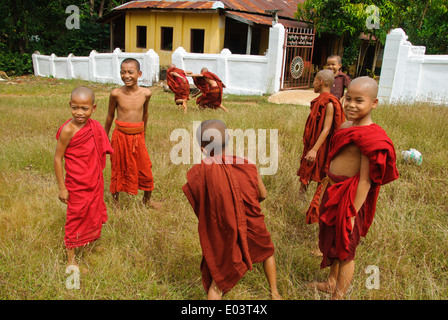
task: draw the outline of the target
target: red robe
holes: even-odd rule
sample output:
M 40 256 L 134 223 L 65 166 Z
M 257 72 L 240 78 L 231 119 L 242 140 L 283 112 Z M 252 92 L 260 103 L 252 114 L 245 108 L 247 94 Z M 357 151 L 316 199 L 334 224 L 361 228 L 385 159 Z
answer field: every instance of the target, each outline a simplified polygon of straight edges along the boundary
M 173 67 L 167 70 L 167 84 L 172 91 L 174 92 L 175 96 L 175 101 L 180 99 L 184 99 L 189 100 L 190 86 L 184 71 L 178 68 Z M 180 75 L 186 80 L 185 82 L 180 79 L 179 78 L 172 75 L 171 76 L 171 72 L 176 72 Z
M 204 159 L 201 164 L 194 165 L 187 173 L 187 182 L 182 188 L 192 207 L 198 219 L 198 230 L 203 257 L 201 264 L 201 269 L 204 288 L 208 292 L 213 278 L 221 291 L 225 293 L 232 289 L 243 276 L 247 270 L 251 270 L 253 263 L 262 262 L 274 254 L 274 247 L 269 233 L 266 228 L 259 202 L 258 179 L 258 173 L 255 165 L 236 157 L 228 156 L 223 159 L 221 156 Z
M 319 198 L 321 190 L 320 183 L 324 177 L 328 168 L 327 161 L 330 140 L 333 134 L 345 120 L 343 109 L 341 103 L 330 92 L 323 92 L 318 97 L 311 101 L 310 113 L 307 119 L 303 135 L 303 141 L 304 147 L 300 162 L 300 166 L 297 175 L 300 176 L 300 181 L 306 185 L 311 181 L 315 181 L 319 183 L 315 194 L 312 200 L 309 208 L 306 214 L 306 220 L 307 224 L 319 222 Z M 333 123 L 330 131 L 327 137 L 318 150 L 315 162 L 309 163 L 305 158 L 306 154 L 312 149 L 322 131 L 324 125 L 326 109 L 329 102 L 333 104 L 334 108 Z
M 144 123 L 129 123 L 115 120 L 115 128 L 112 135 L 111 143 L 114 153 L 111 157 L 111 177 L 110 192 L 114 194 L 118 192 L 123 191 L 133 195 L 137 195 L 138 189 L 151 192 L 154 188 L 154 181 L 152 171 L 152 164 L 145 144 Z
M 202 94 L 202 95 L 197 98 L 196 103 L 203 106 L 203 107 L 207 107 L 215 109 L 219 107 L 222 103 L 222 99 L 223 89 L 226 87 L 219 78 L 218 76 L 213 73 L 207 71 L 201 74 L 205 77 L 193 77 L 194 84 L 198 87 Z M 208 84 L 204 78 L 207 78 L 216 81 L 217 85 L 218 86 L 212 87 Z
M 89 119 L 87 123 L 78 131 L 70 141 L 67 147 L 64 155 L 66 176 L 65 177 L 65 185 L 69 193 L 67 212 L 67 218 L 65 226 L 65 236 L 64 240 L 67 248 L 71 249 L 85 245 L 99 238 L 101 234 L 102 225 L 107 221 L 107 213 L 105 204 L 103 199 L 104 187 L 103 171 L 106 164 L 106 153 L 112 154 L 113 150 L 110 145 L 109 140 L 103 128 L 99 122 L 95 120 Z M 70 119 L 61 126 L 55 136 L 58 140 L 62 129 L 71 119 Z
M 396 166 L 396 153 L 392 142 L 383 129 L 375 123 L 367 126 L 358 126 L 337 130 L 334 134 L 331 141 L 328 164 L 335 158 L 344 146 L 353 143 L 360 149 L 361 153 L 369 158 L 370 177 L 372 184 L 362 208 L 363 212 L 363 220 L 360 226 L 360 236 L 365 237 L 372 223 L 374 217 L 380 186 L 397 179 L 398 173 Z M 359 180 L 359 173 L 354 176 L 346 178 L 328 187 L 325 192 L 325 202 L 321 204 L 320 219 L 319 245 L 324 257 L 321 264 L 322 269 L 332 262 L 327 260 L 329 251 L 333 250 L 336 254 L 335 259 L 346 260 L 350 253 L 350 235 L 352 228 L 350 218 L 358 215 L 353 204 Z

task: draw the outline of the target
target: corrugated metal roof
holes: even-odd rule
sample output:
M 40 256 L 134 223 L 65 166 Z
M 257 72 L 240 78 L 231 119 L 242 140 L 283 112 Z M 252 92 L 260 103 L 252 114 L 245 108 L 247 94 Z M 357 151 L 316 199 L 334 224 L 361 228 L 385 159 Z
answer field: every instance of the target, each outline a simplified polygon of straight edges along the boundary
M 226 11 L 226 15 L 234 19 L 241 20 L 237 18 L 241 18 L 244 20 L 248 20 L 256 24 L 267 25 L 272 25 L 272 16 L 265 16 L 261 15 L 242 12 L 234 11 Z M 308 28 L 308 25 L 306 23 L 290 20 L 279 18 L 277 21 L 287 28 Z
M 161 0 L 159 1 L 132 1 L 119 6 L 113 9 L 116 10 L 143 9 L 186 9 L 205 10 L 209 10 L 214 9 L 215 1 L 173 1 Z
M 222 0 L 216 1 L 210 0 L 206 1 L 198 0 L 185 1 L 179 0 L 148 0 L 144 1 L 130 1 L 113 9 L 115 10 L 144 9 L 181 9 L 204 10 L 209 10 L 216 9 L 220 1 L 225 5 L 223 9 L 227 10 L 251 13 L 266 14 L 265 10 L 282 10 L 277 14 L 280 17 L 295 19 L 294 14 L 297 10 L 297 4 L 305 1 L 303 0 Z
M 278 17 L 285 17 L 295 19 L 294 15 L 297 10 L 298 3 L 303 3 L 305 0 L 219 0 L 224 4 L 227 9 L 235 10 L 245 12 L 265 14 L 265 10 L 272 10 L 277 9 L 282 11 L 278 12 Z
M 286 27 L 306 27 L 303 23 L 299 22 L 295 19 L 294 15 L 297 10 L 297 4 L 305 1 L 303 0 L 215 0 L 192 0 L 188 1 L 176 0 L 139 0 L 127 2 L 115 8 L 106 18 L 110 19 L 121 12 L 128 10 L 148 9 L 169 10 L 215 10 L 220 7 L 227 13 L 249 20 L 257 24 L 272 25 L 272 15 L 266 12 L 266 10 L 280 10 L 277 14 L 280 22 Z M 108 20 L 103 18 L 104 21 Z

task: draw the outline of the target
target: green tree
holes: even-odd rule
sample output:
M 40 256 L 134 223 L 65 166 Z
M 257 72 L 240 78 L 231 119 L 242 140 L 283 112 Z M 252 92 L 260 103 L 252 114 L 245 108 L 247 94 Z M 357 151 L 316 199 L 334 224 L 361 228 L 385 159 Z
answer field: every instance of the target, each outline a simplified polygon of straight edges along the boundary
M 318 35 L 324 32 L 334 34 L 341 38 L 338 54 L 344 59 L 344 64 L 350 65 L 355 61 L 358 56 L 361 42 L 359 38 L 362 34 L 366 35 L 371 43 L 375 46 L 375 52 L 373 61 L 372 70 L 375 70 L 376 62 L 381 44 L 384 44 L 387 34 L 393 25 L 397 25 L 398 19 L 398 6 L 391 1 L 379 0 L 364 1 L 350 0 L 307 0 L 303 3 L 299 3 L 296 16 L 299 20 L 306 21 L 314 27 Z M 346 49 L 348 56 L 344 57 L 344 47 L 343 49 L 344 38 L 348 38 L 350 45 Z M 366 51 L 361 53 L 361 58 L 360 65 L 362 66 Z M 359 70 L 355 70 L 357 75 Z
M 103 51 L 107 50 L 109 46 L 109 26 L 97 23 L 97 18 L 123 2 L 115 0 L 35 0 L 31 1 L 25 0 L 0 0 L 0 70 L 5 71 L 9 74 L 19 75 L 32 72 L 31 54 L 38 51 L 44 54 L 54 53 L 59 56 L 66 56 L 71 53 L 75 55 L 88 55 L 92 50 Z M 65 22 L 69 16 L 65 9 L 70 5 L 76 5 L 80 11 L 80 29 L 68 29 Z

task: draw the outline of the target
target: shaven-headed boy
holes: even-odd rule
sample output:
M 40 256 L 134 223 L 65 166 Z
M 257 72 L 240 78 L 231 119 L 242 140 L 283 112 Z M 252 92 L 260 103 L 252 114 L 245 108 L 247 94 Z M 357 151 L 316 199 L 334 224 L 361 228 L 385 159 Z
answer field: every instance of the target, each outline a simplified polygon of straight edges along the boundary
M 119 192 L 125 192 L 133 195 L 137 195 L 139 189 L 144 191 L 142 202 L 156 209 L 160 208 L 161 204 L 151 200 L 151 195 L 154 188 L 154 181 L 152 171 L 152 164 L 145 143 L 145 135 L 147 126 L 148 114 L 148 106 L 152 93 L 148 88 L 140 87 L 138 81 L 142 74 L 138 60 L 132 58 L 128 58 L 122 61 L 120 74 L 125 86 L 112 90 L 110 94 L 108 111 L 105 126 L 106 133 L 108 136 L 116 113 L 115 128 L 112 135 L 111 144 L 115 152 L 111 157 L 111 167 L 112 173 L 111 178 L 110 191 L 117 206 L 119 202 Z
M 370 77 L 361 77 L 353 80 L 348 88 L 344 105 L 344 109 L 347 120 L 333 135 L 330 146 L 329 159 L 329 168 L 327 176 L 323 182 L 323 190 L 321 200 L 319 222 L 319 247 L 323 254 L 321 269 L 330 266 L 330 273 L 327 281 L 322 283 L 315 282 L 310 285 L 316 289 L 332 293 L 332 299 L 343 299 L 353 278 L 355 253 L 361 237 L 365 237 L 373 221 L 377 199 L 381 185 L 391 182 L 398 178 L 394 145 L 383 129 L 372 121 L 371 112 L 378 104 L 378 83 Z
M 310 224 L 318 222 L 319 197 L 321 188 L 321 182 L 326 174 L 326 164 L 328 153 L 330 139 L 335 130 L 338 129 L 345 119 L 341 104 L 338 99 L 331 94 L 330 90 L 333 84 L 334 78 L 333 74 L 331 70 L 323 70 L 318 72 L 313 82 L 314 92 L 319 93 L 318 97 L 311 101 L 310 112 L 306 122 L 303 137 L 303 152 L 300 161 L 300 166 L 297 174 L 300 178 L 300 187 L 299 191 L 301 194 L 305 193 L 308 185 L 312 180 L 318 183 L 317 189 L 308 209 L 306 215 L 306 223 Z
M 78 87 L 71 92 L 70 107 L 72 118 L 65 122 L 59 129 L 56 136 L 57 140 L 57 145 L 54 160 L 54 168 L 58 183 L 60 201 L 67 204 L 67 215 L 64 240 L 68 257 L 68 265 L 77 265 L 75 257 L 75 248 L 83 246 L 94 241 L 100 237 L 102 226 L 107 220 L 107 213 L 105 204 L 103 199 L 104 187 L 103 171 L 106 163 L 106 154 L 113 152 L 106 134 L 103 128 L 99 122 L 90 118 L 96 109 L 95 99 L 93 91 L 85 87 Z M 65 180 L 63 172 L 63 158 L 65 163 Z
M 340 100 L 344 95 L 344 93 L 351 81 L 348 75 L 341 71 L 342 65 L 342 58 L 338 55 L 332 55 L 327 58 L 327 63 L 326 68 L 332 71 L 334 75 L 334 82 L 332 86 L 330 91 L 336 98 Z
M 264 216 L 261 212 L 260 202 L 266 198 L 267 192 L 256 166 L 245 159 L 228 154 L 227 148 L 229 137 L 224 123 L 219 120 L 207 120 L 202 123 L 197 132 L 197 136 L 203 152 L 207 157 L 199 164 L 194 165 L 187 173 L 187 182 L 182 188 L 198 219 L 198 231 L 203 255 L 201 266 L 203 285 L 209 300 L 217 300 L 233 288 L 248 270 L 252 270 L 252 264 L 262 262 L 267 279 L 270 287 L 272 299 L 282 299 L 277 290 L 276 269 L 274 255 L 274 246 L 264 221 Z

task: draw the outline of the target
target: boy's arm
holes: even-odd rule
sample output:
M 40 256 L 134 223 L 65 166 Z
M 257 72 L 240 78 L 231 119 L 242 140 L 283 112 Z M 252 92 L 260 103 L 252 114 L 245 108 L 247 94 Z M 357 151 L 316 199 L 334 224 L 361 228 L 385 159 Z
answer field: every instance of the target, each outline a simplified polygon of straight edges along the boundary
M 371 186 L 371 181 L 369 173 L 370 173 L 369 166 L 369 159 L 363 154 L 361 158 L 360 175 L 359 181 L 354 201 L 354 207 L 357 213 L 364 203 L 366 199 Z M 352 229 L 353 230 L 354 223 L 355 217 L 351 217 Z
M 182 79 L 183 82 L 186 82 L 187 80 L 176 72 L 172 71 L 174 72 L 171 72 L 171 76 L 172 75 L 181 79 Z
M 109 132 L 113 122 L 115 114 L 115 112 L 117 104 L 117 98 L 113 90 L 110 95 L 109 100 L 109 105 L 107 114 L 106 119 L 105 126 L 104 128 L 107 136 L 109 137 Z
M 332 103 L 331 102 L 326 106 L 325 118 L 322 130 L 315 144 L 305 157 L 306 160 L 310 162 L 314 162 L 316 158 L 318 150 L 323 143 L 327 137 L 331 129 L 333 123 L 334 107 Z
M 63 169 L 62 162 L 66 149 L 70 141 L 71 137 L 71 132 L 66 125 L 61 131 L 57 144 L 54 159 L 54 166 L 55 174 L 57 179 L 59 192 L 59 198 L 62 202 L 67 204 L 69 196 L 68 192 L 65 185 Z
M 152 93 L 149 89 L 147 89 L 148 91 L 145 102 L 143 106 L 143 114 L 142 119 L 144 123 L 144 132 L 146 133 L 147 122 L 148 118 L 148 111 L 149 101 L 151 97 Z
M 258 178 L 258 182 L 259 198 L 259 202 L 262 202 L 267 196 L 267 191 L 264 185 L 260 174 L 258 173 L 257 172 Z

